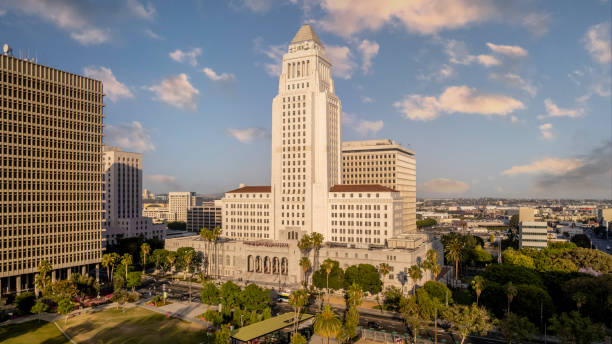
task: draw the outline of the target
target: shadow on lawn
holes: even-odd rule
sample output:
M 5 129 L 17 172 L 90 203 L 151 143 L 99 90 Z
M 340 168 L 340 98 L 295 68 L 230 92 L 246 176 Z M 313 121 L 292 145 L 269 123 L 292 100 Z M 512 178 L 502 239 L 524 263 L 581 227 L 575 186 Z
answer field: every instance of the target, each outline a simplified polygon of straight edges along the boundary
M 39 343 L 46 344 L 62 344 L 66 343 L 66 338 L 57 330 L 53 324 L 45 321 L 40 321 L 36 320 L 34 321 L 29 321 L 24 323 L 9 325 L 4 326 L 0 327 L 0 342 L 4 342 L 25 335 L 29 332 L 33 332 L 39 330 L 46 325 L 53 326 L 53 329 L 58 332 L 54 337 L 46 339 Z

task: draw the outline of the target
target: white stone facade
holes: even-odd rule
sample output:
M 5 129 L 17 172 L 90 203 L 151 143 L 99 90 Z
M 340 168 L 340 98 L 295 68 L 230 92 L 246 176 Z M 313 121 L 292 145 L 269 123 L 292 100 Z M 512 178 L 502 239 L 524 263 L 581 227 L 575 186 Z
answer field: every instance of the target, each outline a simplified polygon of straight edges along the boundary
M 168 206 L 169 212 L 174 214 L 175 221 L 187 222 L 187 210 L 191 207 L 196 205 L 194 203 L 196 199 L 194 192 L 169 192 L 168 197 Z

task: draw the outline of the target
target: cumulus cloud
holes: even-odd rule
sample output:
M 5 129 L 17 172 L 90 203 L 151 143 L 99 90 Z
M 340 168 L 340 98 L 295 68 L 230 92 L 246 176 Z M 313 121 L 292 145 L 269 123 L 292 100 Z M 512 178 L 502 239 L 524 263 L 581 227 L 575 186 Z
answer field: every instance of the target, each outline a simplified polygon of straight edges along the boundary
M 500 65 L 502 63 L 497 58 L 491 55 L 487 55 L 481 54 L 476 57 L 478 62 L 479 63 L 487 67 Z
M 325 51 L 327 55 L 331 61 L 332 67 L 332 74 L 340 78 L 345 79 L 350 79 L 357 65 L 355 61 L 352 53 L 348 46 L 341 46 L 329 45 L 325 47 Z
M 214 82 L 219 83 L 231 83 L 235 81 L 235 77 L 233 74 L 225 73 L 218 74 L 213 70 L 211 68 L 205 67 L 203 70 L 204 74 L 211 80 Z
M 581 117 L 584 113 L 584 108 L 573 108 L 575 109 L 567 108 L 561 108 L 554 103 L 549 97 L 544 101 L 547 114 L 538 116 L 539 120 L 548 117 L 567 117 L 574 118 Z
M 518 75 L 513 73 L 490 73 L 489 78 L 493 80 L 499 81 L 509 86 L 521 89 L 533 97 L 537 94 L 537 89 L 538 88 Z
M 268 132 L 265 128 L 251 127 L 253 128 L 240 129 L 232 128 L 228 128 L 227 130 L 229 134 L 238 140 L 243 143 L 249 143 L 256 139 L 268 136 Z
M 6 10 L 13 9 L 27 15 L 38 17 L 59 27 L 69 32 L 71 37 L 75 40 L 84 45 L 100 44 L 106 42 L 110 39 L 110 30 L 99 28 L 92 24 L 92 19 L 100 9 L 98 5 L 78 1 L 64 0 L 10 0 L 3 2 Z
M 605 22 L 590 27 L 583 38 L 583 41 L 586 49 L 597 62 L 609 65 L 612 59 L 612 54 L 611 33 L 612 27 L 611 22 Z
M 552 124 L 550 123 L 545 123 L 539 126 L 539 127 L 541 135 L 541 138 L 547 140 L 551 140 L 555 137 L 554 136 L 552 132 Z
M 361 96 L 360 98 L 363 103 L 372 103 L 374 101 L 371 97 L 365 96 Z
M 150 29 L 145 29 L 144 31 L 145 35 L 146 35 L 151 38 L 157 40 L 163 40 L 164 38 L 156 33 Z
M 375 121 L 371 121 L 359 118 L 355 115 L 342 112 L 342 123 L 349 128 L 350 128 L 364 137 L 371 137 L 376 135 L 384 126 L 384 122 L 381 120 Z
M 272 45 L 264 46 L 262 37 L 259 37 L 254 40 L 254 47 L 255 51 L 266 56 L 270 61 L 264 64 L 264 69 L 267 74 L 273 77 L 280 77 L 282 70 L 282 66 L 281 64 L 283 55 L 287 52 L 287 44 Z
M 129 10 L 137 16 L 144 19 L 148 20 L 152 20 L 156 14 L 156 10 L 154 6 L 150 3 L 144 5 L 137 0 L 128 0 L 127 3 Z
M 415 94 L 406 96 L 403 100 L 394 103 L 394 106 L 409 119 L 425 121 L 435 119 L 442 113 L 452 114 L 455 113 L 462 113 L 482 115 L 493 115 L 504 116 L 517 110 L 526 108 L 520 101 L 508 96 L 497 94 L 488 94 L 466 86 L 453 86 L 447 88 L 438 98 L 430 96 L 424 96 Z
M 124 84 L 118 81 L 114 75 L 111 69 L 106 67 L 100 66 L 98 67 L 94 66 L 84 67 L 84 72 L 85 76 L 98 80 L 102 81 L 103 83 L 104 92 L 111 101 L 115 102 L 122 98 L 133 98 L 133 95 L 129 88 Z
M 453 76 L 455 73 L 454 69 L 449 65 L 445 64 L 443 64 L 439 69 L 432 72 L 428 74 L 422 74 L 417 75 L 417 79 L 431 81 L 429 80 L 441 81 L 449 78 Z
M 177 182 L 175 177 L 167 175 L 157 174 L 151 175 L 144 175 L 144 181 L 148 184 L 155 184 L 157 187 L 170 188 L 170 190 L 176 190 L 181 189 L 180 185 Z
M 116 125 L 106 124 L 104 129 L 105 135 L 104 139 L 105 143 L 109 145 L 118 146 L 127 150 L 140 153 L 155 150 L 155 146 L 152 142 L 149 130 L 143 127 L 141 123 L 137 121 L 134 121 L 130 123 L 121 123 Z
M 498 54 L 504 55 L 512 57 L 524 57 L 527 55 L 527 51 L 523 48 L 519 46 L 505 45 L 499 45 L 488 42 L 486 45 L 494 52 Z
M 362 55 L 362 63 L 361 68 L 364 73 L 368 73 L 372 65 L 372 59 L 378 54 L 379 50 L 379 44 L 374 41 L 370 41 L 366 39 L 361 42 L 358 48 L 359 51 Z
M 345 37 L 349 37 L 363 30 L 377 30 L 387 24 L 396 25 L 401 25 L 409 31 L 427 35 L 436 33 L 443 30 L 462 28 L 471 24 L 489 20 L 498 16 L 499 10 L 492 1 L 442 0 L 433 1 L 429 0 L 399 1 L 343 1 L 321 0 L 320 6 L 326 14 L 318 23 L 323 29 Z
M 543 159 L 534 161 L 531 163 L 523 165 L 514 166 L 504 171 L 500 174 L 512 176 L 520 174 L 537 174 L 560 175 L 564 175 L 581 167 L 585 164 L 581 159 L 575 158 L 543 158 Z
M 196 58 L 202 54 L 202 48 L 194 48 L 186 52 L 180 49 L 178 49 L 168 54 L 174 60 L 181 63 L 186 62 L 195 67 L 198 63 Z
M 470 186 L 466 182 L 460 181 L 456 181 L 451 179 L 445 178 L 437 178 L 426 182 L 422 185 L 422 189 L 427 192 L 435 193 L 439 193 L 456 194 L 463 193 L 469 190 Z
M 181 73 L 181 74 L 164 78 L 159 84 L 145 88 L 155 93 L 156 97 L 154 99 L 182 109 L 196 110 L 197 106 L 196 100 L 199 91 L 190 84 L 187 74 Z

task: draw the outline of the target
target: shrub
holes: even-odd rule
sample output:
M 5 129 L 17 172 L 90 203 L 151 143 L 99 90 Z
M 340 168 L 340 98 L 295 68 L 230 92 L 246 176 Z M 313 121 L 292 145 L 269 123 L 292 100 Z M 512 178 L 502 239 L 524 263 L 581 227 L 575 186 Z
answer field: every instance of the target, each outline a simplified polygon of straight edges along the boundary
M 14 303 L 19 313 L 20 314 L 24 315 L 26 314 L 30 314 L 30 311 L 36 302 L 36 299 L 34 294 L 30 292 L 26 292 L 16 296 Z

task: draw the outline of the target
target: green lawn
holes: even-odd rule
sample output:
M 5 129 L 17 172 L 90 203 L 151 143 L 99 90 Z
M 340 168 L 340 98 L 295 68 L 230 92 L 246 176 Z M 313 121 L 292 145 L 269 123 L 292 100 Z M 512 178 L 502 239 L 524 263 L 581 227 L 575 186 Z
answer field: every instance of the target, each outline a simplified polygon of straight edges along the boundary
M 69 343 L 61 332 L 57 328 L 54 324 L 43 321 L 31 321 L 24 323 L 4 326 L 0 327 L 0 342 L 4 344 L 60 344 Z
M 63 320 L 57 322 L 71 338 L 78 343 L 106 344 L 117 343 L 144 343 L 148 344 L 163 343 L 195 343 L 207 343 L 206 335 L 201 326 L 185 321 L 173 318 L 168 318 L 164 315 L 138 307 L 134 307 L 124 311 L 111 309 L 91 314 L 77 316 L 69 319 L 66 326 Z

